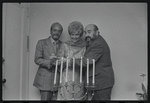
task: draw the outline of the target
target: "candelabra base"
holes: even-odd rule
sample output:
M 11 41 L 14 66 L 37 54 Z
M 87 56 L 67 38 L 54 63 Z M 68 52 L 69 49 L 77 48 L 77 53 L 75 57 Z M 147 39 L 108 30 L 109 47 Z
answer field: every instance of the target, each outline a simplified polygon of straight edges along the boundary
M 92 86 L 86 85 L 85 88 L 86 86 L 87 90 L 94 90 L 95 86 L 93 84 Z
M 67 89 L 69 85 L 67 84 L 69 83 L 64 83 L 66 84 L 62 85 L 62 82 L 60 86 L 54 86 L 54 89 L 59 89 L 60 91 L 59 95 L 61 96 L 63 100 L 87 100 L 85 99 L 83 98 L 86 98 L 88 95 L 89 92 L 90 94 L 92 90 L 92 94 L 90 98 L 90 99 L 86 99 L 88 100 L 91 100 L 93 98 L 94 94 L 94 90 L 95 86 L 93 84 L 92 86 L 86 85 L 85 88 L 85 94 L 82 96 L 78 98 L 75 98 L 75 94 L 81 91 L 81 89 L 82 85 L 80 84 L 75 84 L 74 82 L 70 85 L 72 85 L 72 92 L 71 92 Z M 67 92 L 71 94 L 73 96 L 71 97 L 73 98 L 69 99 L 63 96 L 61 89 L 62 88 L 66 87 L 64 88 L 66 88 Z M 79 86 L 80 88 L 80 90 L 79 91 L 75 91 L 75 85 Z M 53 97 L 54 95 L 57 99 L 57 97 L 55 93 L 56 92 L 53 92 Z

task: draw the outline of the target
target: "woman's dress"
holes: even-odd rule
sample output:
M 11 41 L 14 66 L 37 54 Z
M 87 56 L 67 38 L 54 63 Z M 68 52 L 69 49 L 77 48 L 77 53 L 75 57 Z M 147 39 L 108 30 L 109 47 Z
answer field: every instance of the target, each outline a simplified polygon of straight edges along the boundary
M 82 98 L 85 93 L 84 87 L 84 83 L 83 82 L 80 85 L 80 66 L 76 65 L 75 66 L 74 81 L 74 89 L 73 87 L 72 83 L 73 84 L 72 80 L 73 76 L 73 69 L 71 65 L 70 66 L 69 64 L 68 71 L 68 82 L 67 86 L 65 86 L 66 84 L 65 80 L 66 78 L 65 79 L 66 75 L 66 68 L 67 67 L 63 68 L 62 77 L 62 83 L 61 87 L 62 85 L 61 90 L 59 87 L 58 92 L 57 100 L 72 100 L 74 98 L 76 100 L 80 100 L 84 99 Z M 75 45 L 70 45 L 73 43 L 64 43 L 64 51 L 65 49 L 64 55 L 65 59 L 67 57 L 72 58 L 74 57 L 75 59 L 79 59 L 84 56 L 84 55 L 86 48 L 81 42 L 81 46 L 80 43 Z M 82 78 L 82 82 L 83 81 L 84 81 L 84 75 Z M 73 92 L 74 90 L 74 94 L 73 96 Z M 68 63 L 70 64 L 70 62 Z

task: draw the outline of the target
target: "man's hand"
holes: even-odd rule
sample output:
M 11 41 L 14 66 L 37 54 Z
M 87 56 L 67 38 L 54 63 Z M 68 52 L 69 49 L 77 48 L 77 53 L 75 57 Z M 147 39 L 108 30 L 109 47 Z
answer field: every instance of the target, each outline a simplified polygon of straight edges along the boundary
M 58 58 L 58 65 L 62 64 L 61 63 L 61 62 Z
M 58 60 L 58 65 L 61 65 L 61 58 L 56 59 Z M 66 58 L 63 58 L 63 64 L 66 63 Z
M 50 57 L 49 55 L 49 59 L 51 59 L 51 65 L 55 65 L 56 64 L 57 56 L 56 55 L 52 53 Z
M 52 65 L 56 65 L 56 61 L 57 59 L 56 58 L 52 58 L 51 61 L 51 62 Z
M 56 55 L 52 53 L 50 57 L 49 55 L 49 59 L 57 58 L 57 56 Z

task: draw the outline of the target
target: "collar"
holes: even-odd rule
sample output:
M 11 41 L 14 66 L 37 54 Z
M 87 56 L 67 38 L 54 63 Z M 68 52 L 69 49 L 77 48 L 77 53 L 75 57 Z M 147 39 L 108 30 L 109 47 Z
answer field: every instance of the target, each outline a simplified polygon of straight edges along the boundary
M 50 35 L 50 37 L 52 44 L 58 43 L 59 40 L 55 41 Z

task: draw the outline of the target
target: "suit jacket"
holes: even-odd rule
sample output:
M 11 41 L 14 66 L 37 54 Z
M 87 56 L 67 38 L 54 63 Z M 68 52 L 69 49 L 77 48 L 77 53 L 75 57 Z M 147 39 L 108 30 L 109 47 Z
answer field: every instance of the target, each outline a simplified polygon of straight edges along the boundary
M 83 58 L 83 66 L 86 66 L 87 64 L 87 58 L 89 58 L 89 63 L 90 65 L 89 69 L 90 85 L 92 85 L 92 72 L 93 68 L 92 66 L 93 62 L 92 64 L 92 59 L 95 59 L 95 84 L 96 82 L 95 87 L 96 85 L 95 90 L 102 89 L 110 87 L 114 85 L 114 74 L 112 66 L 110 51 L 109 47 L 107 43 L 102 36 L 99 35 L 96 39 L 97 40 L 95 40 L 88 46 Z M 80 64 L 80 61 L 79 60 L 75 63 Z M 86 70 L 86 69 L 87 68 L 83 69 Z
M 39 89 L 42 90 L 50 91 L 54 91 L 57 89 L 55 88 L 54 90 L 53 86 L 54 82 L 55 66 L 53 66 L 50 64 L 51 60 L 49 59 L 49 55 L 50 57 L 52 53 L 55 54 L 56 54 L 54 50 L 53 45 L 51 41 L 51 37 L 50 37 L 46 39 L 42 39 L 38 41 L 36 46 L 35 55 L 34 61 L 38 66 L 39 64 L 39 67 L 35 76 L 34 82 L 33 85 Z M 59 85 L 59 72 L 56 73 L 58 73 L 57 76 L 56 85 Z M 62 43 L 63 44 L 59 39 L 58 44 L 58 48 L 61 48 Z

